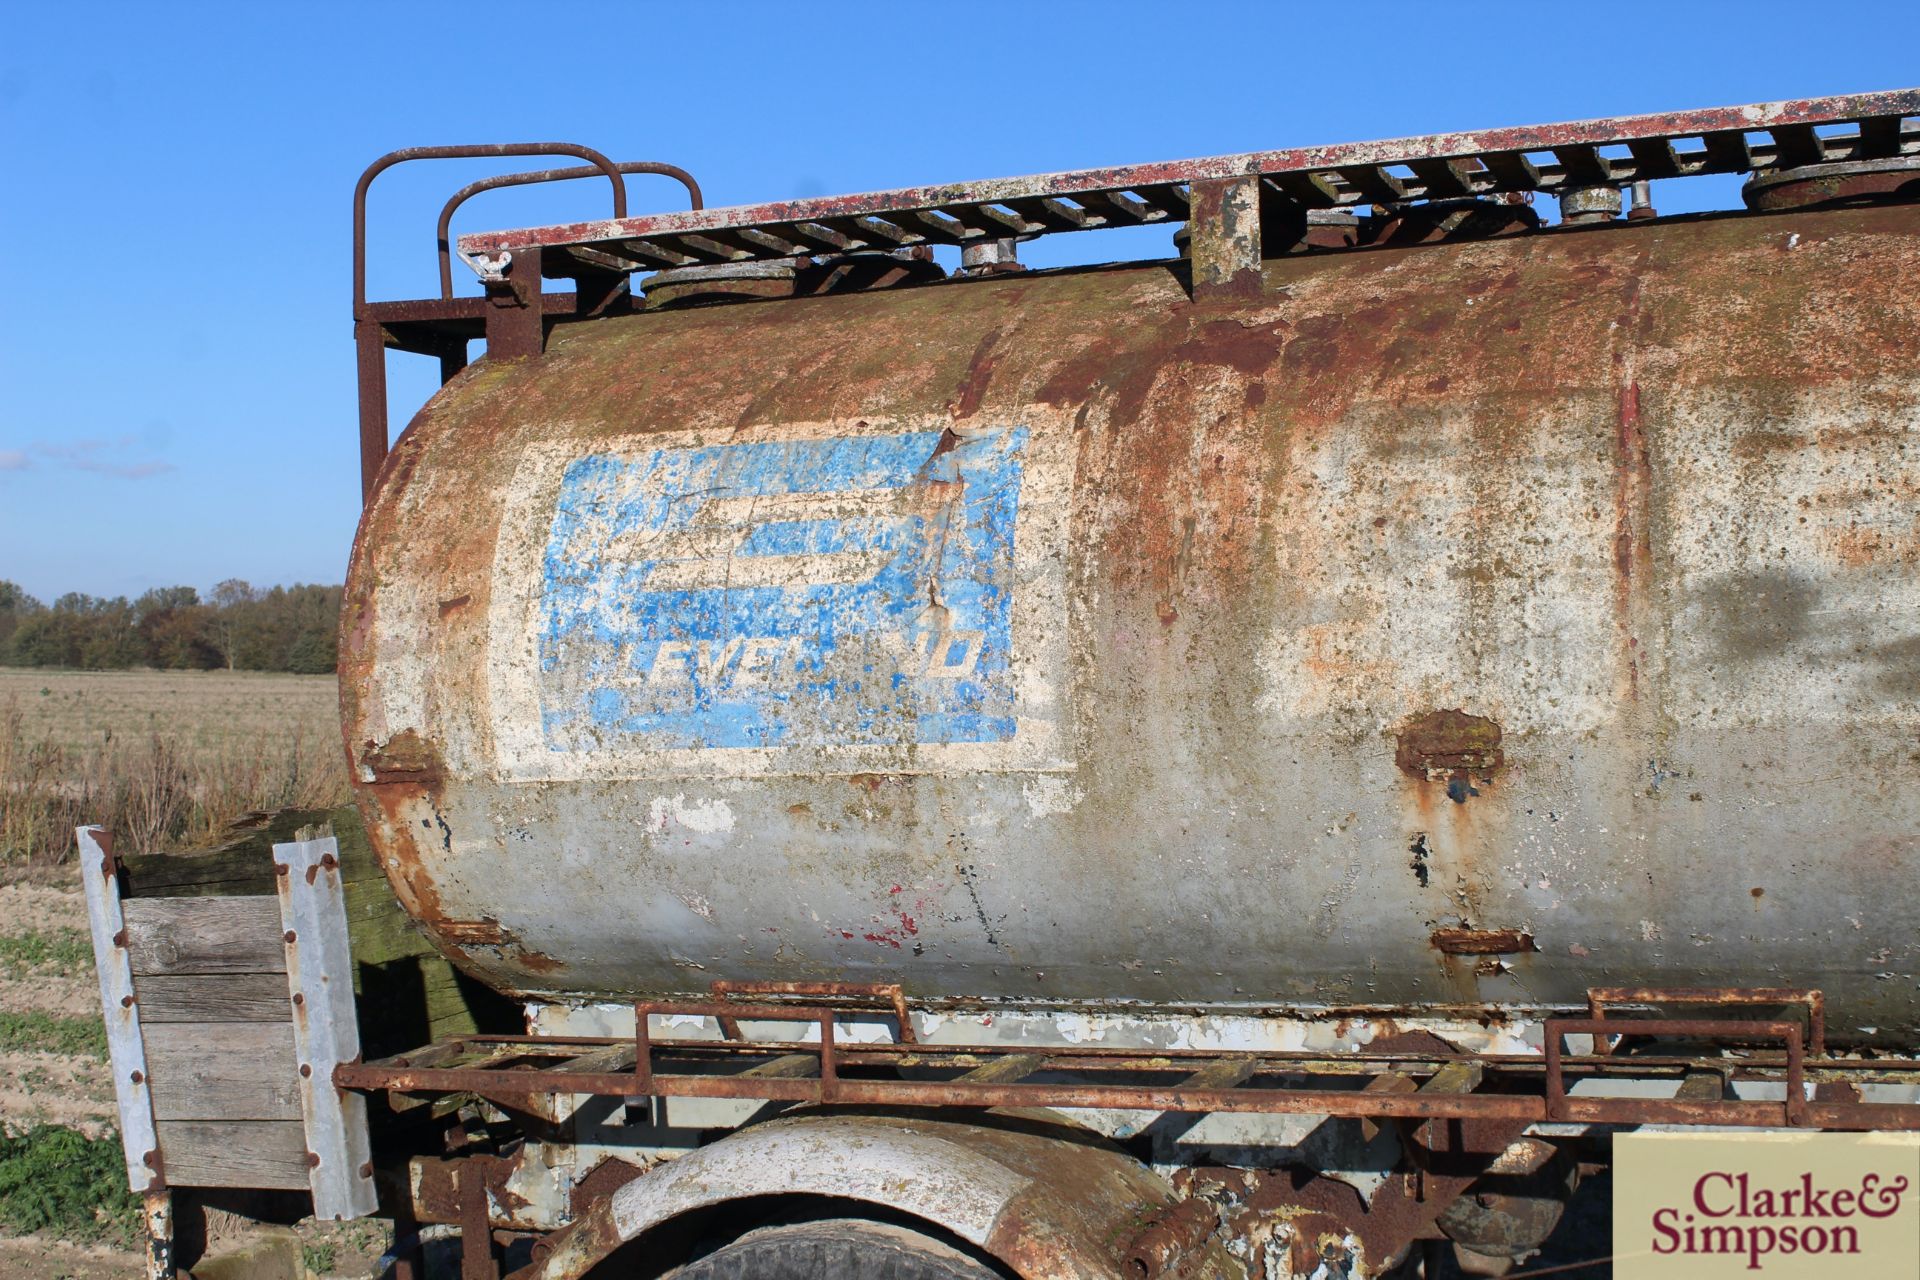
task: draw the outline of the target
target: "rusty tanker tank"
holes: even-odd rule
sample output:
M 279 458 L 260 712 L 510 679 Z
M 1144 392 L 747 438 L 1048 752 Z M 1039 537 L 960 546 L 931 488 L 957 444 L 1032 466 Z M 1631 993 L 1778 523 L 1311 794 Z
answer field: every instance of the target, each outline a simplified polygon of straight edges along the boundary
M 1834 1043 L 1917 1042 L 1913 897 L 1920 826 L 1920 372 L 1920 208 L 1896 203 L 1672 218 L 1267 258 L 1244 288 L 1193 294 L 1181 259 L 707 306 L 665 306 L 553 330 L 540 360 L 482 360 L 432 399 L 388 456 L 353 550 L 342 660 L 345 737 L 376 846 L 403 904 L 458 962 L 491 986 L 530 997 L 609 999 L 705 992 L 715 980 L 895 982 L 928 1007 L 1424 1012 L 1577 1006 L 1596 985 L 1822 987 Z

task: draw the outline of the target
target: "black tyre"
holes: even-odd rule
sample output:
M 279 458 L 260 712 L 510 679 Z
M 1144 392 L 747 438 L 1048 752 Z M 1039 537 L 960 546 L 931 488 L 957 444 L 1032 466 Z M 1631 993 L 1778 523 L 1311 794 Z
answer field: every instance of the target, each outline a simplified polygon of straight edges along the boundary
M 904 1227 L 857 1219 L 826 1219 L 759 1228 L 669 1273 L 665 1280 L 1002 1280 L 1000 1272 L 939 1240 Z

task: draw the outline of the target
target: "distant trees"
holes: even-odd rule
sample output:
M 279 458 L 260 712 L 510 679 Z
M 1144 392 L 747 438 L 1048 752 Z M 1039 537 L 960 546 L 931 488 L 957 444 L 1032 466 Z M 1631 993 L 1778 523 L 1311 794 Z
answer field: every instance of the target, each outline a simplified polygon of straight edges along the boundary
M 321 673 L 334 671 L 337 658 L 336 630 L 343 588 L 306 584 L 258 589 L 236 578 L 217 583 L 206 602 L 192 586 L 152 589 L 130 603 L 125 597 L 102 598 L 69 592 L 47 607 L 11 582 L 0 580 L 0 664 L 111 669 L 138 666 L 177 669 L 226 669 Z
M 0 656 L 8 652 L 13 637 L 22 622 L 28 617 L 44 609 L 43 604 L 10 581 L 0 580 Z

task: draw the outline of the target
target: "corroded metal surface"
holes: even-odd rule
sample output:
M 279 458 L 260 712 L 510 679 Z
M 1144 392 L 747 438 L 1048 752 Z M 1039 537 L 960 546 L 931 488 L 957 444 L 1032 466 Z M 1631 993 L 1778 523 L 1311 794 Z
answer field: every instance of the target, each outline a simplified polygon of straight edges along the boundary
M 132 970 L 113 835 L 101 826 L 84 826 L 74 829 L 87 908 L 126 1171 L 131 1191 L 152 1194 L 163 1192 L 166 1185 L 155 1120 L 151 1086 L 147 1083 L 147 1058 Z
M 1920 1106 L 1863 1103 L 1858 1082 L 1913 1088 L 1918 1062 L 1881 1057 L 1807 1060 L 1797 1024 L 1713 1019 L 1548 1019 L 1540 1055 L 1430 1053 L 1430 1048 L 1375 1054 L 1260 1053 L 1053 1045 L 1026 1052 L 995 1044 L 840 1044 L 834 1009 L 675 1002 L 638 1005 L 632 1046 L 600 1038 L 468 1036 L 389 1060 L 339 1065 L 332 1078 L 342 1088 L 422 1093 L 468 1093 L 506 1102 L 537 1095 L 735 1099 L 878 1106 L 986 1108 L 1008 1106 L 1448 1120 L 1636 1124 L 1685 1123 L 1849 1129 L 1920 1129 Z M 657 1038 L 656 1025 L 733 1019 L 813 1024 L 808 1038 L 746 1039 L 730 1027 L 724 1041 Z M 1780 1041 L 1784 1051 L 1725 1056 L 1613 1055 L 1608 1035 L 1746 1045 Z M 1775 1085 L 1784 1095 L 1779 1101 L 1736 1101 L 1696 1096 L 1680 1086 L 1694 1072 Z M 1850 1093 L 1807 1106 L 1807 1080 L 1856 1085 Z M 1575 1033 L 1599 1044 L 1598 1053 L 1568 1055 L 1564 1041 Z
M 742 207 L 491 232 L 461 237 L 458 250 L 484 276 L 517 252 L 547 246 L 584 247 L 650 267 L 693 262 L 791 256 L 831 248 L 890 248 L 906 244 L 982 242 L 1007 235 L 1179 222 L 1211 181 L 1259 178 L 1293 201 L 1315 208 L 1526 191 L 1571 192 L 1605 190 L 1634 181 L 1890 157 L 1920 150 L 1920 137 L 1905 118 L 1920 112 L 1920 91 L 1911 89 L 1251 153 L 800 200 Z
M 1836 203 L 1893 198 L 1909 198 L 1920 189 L 1920 157 L 1905 156 L 1843 163 L 1821 164 L 1754 174 L 1743 187 L 1743 200 L 1750 209 L 1781 210 Z
M 403 902 L 472 973 L 513 992 L 627 997 L 701 993 L 713 979 L 895 982 L 922 999 L 1194 1008 L 1574 1006 L 1592 985 L 1823 987 L 1833 1043 L 1914 1043 L 1916 946 L 1908 905 L 1920 808 L 1911 738 L 1920 668 L 1913 581 L 1920 314 L 1916 209 L 1880 207 L 1667 221 L 1264 263 L 1258 294 L 1196 306 L 1166 266 L 1012 276 L 896 291 L 611 318 L 558 331 L 539 360 L 478 363 L 434 399 L 394 449 L 355 546 L 341 664 L 347 740 L 373 836 Z M 1435 940 L 1479 934 L 1517 946 L 1449 951 Z
M 296 1089 L 303 1123 L 314 1216 L 320 1220 L 347 1221 L 372 1214 L 378 1208 L 365 1098 L 337 1088 L 331 1077 L 337 1065 L 361 1060 L 361 1043 L 352 982 L 354 970 L 337 840 L 332 835 L 272 845 L 292 1013 L 293 1045 L 298 1064 Z
M 506 174 L 478 180 L 460 189 L 443 206 L 436 225 L 436 239 L 439 255 L 440 295 L 444 300 L 453 298 L 451 263 L 450 228 L 453 215 L 468 200 L 482 192 L 516 186 L 592 177 L 603 171 L 596 166 L 578 167 Z M 668 176 L 682 183 L 687 192 L 691 209 L 703 208 L 704 200 L 696 180 L 683 168 L 662 162 L 630 161 L 617 163 L 614 168 L 622 175 L 645 174 Z
M 914 1115 L 800 1114 L 754 1126 L 633 1180 L 587 1211 L 573 1229 L 558 1237 L 537 1275 L 544 1280 L 572 1280 L 619 1246 L 685 1214 L 711 1205 L 776 1196 L 820 1196 L 884 1207 L 936 1225 L 1032 1280 L 1128 1280 L 1131 1244 L 1146 1235 L 1150 1247 L 1164 1242 L 1146 1231 L 1176 1208 L 1172 1190 L 1143 1166 L 1103 1142 L 1041 1111 L 984 1114 L 976 1124 Z M 1240 1270 L 1201 1235 L 1185 1234 L 1176 1246 L 1155 1250 L 1157 1261 L 1206 1261 L 1208 1275 L 1233 1276 Z

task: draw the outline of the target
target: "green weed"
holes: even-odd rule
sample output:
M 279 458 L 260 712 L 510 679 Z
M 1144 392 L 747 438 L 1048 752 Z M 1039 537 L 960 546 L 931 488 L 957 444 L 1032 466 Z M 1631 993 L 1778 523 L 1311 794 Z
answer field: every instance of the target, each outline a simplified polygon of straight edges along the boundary
M 13 1235 L 40 1231 L 80 1243 L 105 1242 L 131 1248 L 142 1232 L 140 1204 L 128 1189 L 126 1168 L 120 1141 L 112 1132 L 93 1140 L 68 1127 L 42 1125 L 15 1136 L 0 1131 L 0 1230 Z
M 0 1010 L 0 1050 L 9 1052 L 28 1051 L 90 1056 L 103 1061 L 108 1055 L 104 1024 L 97 1018 L 56 1016 L 39 1011 L 17 1012 Z
M 89 973 L 94 962 L 90 937 L 86 931 L 75 928 L 60 928 L 48 931 L 14 935 L 0 935 L 0 975 L 18 977 L 37 972 L 50 972 L 65 976 L 82 976 Z

